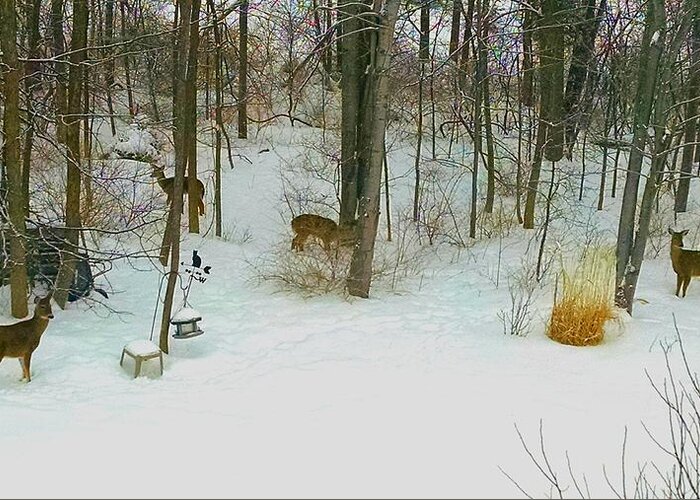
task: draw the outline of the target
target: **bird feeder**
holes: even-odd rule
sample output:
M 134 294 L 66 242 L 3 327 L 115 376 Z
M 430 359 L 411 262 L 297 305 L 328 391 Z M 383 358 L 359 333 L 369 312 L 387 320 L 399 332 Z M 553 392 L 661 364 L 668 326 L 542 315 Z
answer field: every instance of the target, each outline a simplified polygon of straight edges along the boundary
M 195 337 L 203 334 L 205 332 L 199 327 L 198 322 L 202 320 L 201 316 L 195 309 L 188 307 L 184 307 L 173 316 L 170 321 L 176 330 L 172 337 L 176 339 L 186 339 Z

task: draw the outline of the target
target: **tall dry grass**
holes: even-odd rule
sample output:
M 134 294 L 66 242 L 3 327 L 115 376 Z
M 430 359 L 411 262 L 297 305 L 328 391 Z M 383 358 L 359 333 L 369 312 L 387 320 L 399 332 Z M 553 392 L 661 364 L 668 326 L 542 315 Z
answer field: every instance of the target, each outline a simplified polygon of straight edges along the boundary
M 614 297 L 615 287 L 615 258 L 614 249 L 606 247 L 589 247 L 575 264 L 563 267 L 561 275 L 561 296 L 555 296 L 554 304 L 547 329 L 548 336 L 558 342 L 569 345 L 580 346 L 598 345 L 603 341 L 605 323 L 615 317 Z

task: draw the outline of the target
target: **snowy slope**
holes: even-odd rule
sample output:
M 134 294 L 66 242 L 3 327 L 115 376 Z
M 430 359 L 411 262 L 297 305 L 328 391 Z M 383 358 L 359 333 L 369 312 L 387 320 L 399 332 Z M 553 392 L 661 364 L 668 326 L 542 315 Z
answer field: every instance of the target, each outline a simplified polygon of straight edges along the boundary
M 535 448 L 541 419 L 552 463 L 565 475 L 567 450 L 577 471 L 586 474 L 594 496 L 610 495 L 601 473 L 602 464 L 618 480 L 621 447 L 625 425 L 629 429 L 627 459 L 631 470 L 638 460 L 664 460 L 640 423 L 663 436 L 667 416 L 644 373 L 661 380 L 665 372 L 661 343 L 674 341 L 673 314 L 692 360 L 700 351 L 700 337 L 695 319 L 700 293 L 700 283 L 692 283 L 686 300 L 674 297 L 675 278 L 666 251 L 644 264 L 634 318 L 624 318 L 610 328 L 606 341 L 596 348 L 573 348 L 554 343 L 543 334 L 552 290 L 537 296 L 534 330 L 525 338 L 505 336 L 497 312 L 509 306 L 508 265 L 504 264 L 498 288 L 492 278 L 498 242 L 484 240 L 461 252 L 447 248 L 428 249 L 428 269 L 404 282 L 396 293 L 379 286 L 369 300 L 346 299 L 333 294 L 307 299 L 279 291 L 274 283 L 256 284 L 253 262 L 273 247 L 286 248 L 291 238 L 280 195 L 280 163 L 300 151 L 292 130 L 270 133 L 276 140 L 249 141 L 236 150 L 254 163 L 238 161 L 235 170 L 224 170 L 225 239 L 187 236 L 183 242 L 183 257 L 196 248 L 213 273 L 205 284 L 194 283 L 190 303 L 202 314 L 205 336 L 172 342 L 163 377 L 157 377 L 157 362 L 146 363 L 144 376 L 132 381 L 133 365 L 119 366 L 120 349 L 129 341 L 149 336 L 161 274 L 144 263 L 138 271 L 123 262 L 108 275 L 113 292 L 107 304 L 121 314 L 80 304 L 58 311 L 33 358 L 33 380 L 29 385 L 19 381 L 22 371 L 14 358 L 0 362 L 0 469 L 5 479 L 1 497 L 482 497 L 523 496 L 499 471 L 500 466 L 533 495 L 546 494 L 548 488 L 520 445 L 514 423 Z M 517 228 L 502 243 L 505 264 L 517 264 L 529 235 Z M 616 205 L 598 219 L 605 230 L 612 230 Z M 409 170 L 410 161 L 391 162 L 397 177 Z M 211 163 L 210 150 L 201 150 L 201 160 Z

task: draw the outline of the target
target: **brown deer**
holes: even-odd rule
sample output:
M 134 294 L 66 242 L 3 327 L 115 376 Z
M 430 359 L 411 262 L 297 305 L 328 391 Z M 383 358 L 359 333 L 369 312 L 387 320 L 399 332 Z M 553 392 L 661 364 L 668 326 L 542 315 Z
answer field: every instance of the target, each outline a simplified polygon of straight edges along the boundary
M 671 245 L 670 252 L 673 269 L 677 276 L 677 281 L 676 296 L 679 296 L 682 286 L 682 296 L 686 297 L 686 292 L 692 277 L 696 276 L 700 276 L 700 251 L 696 250 L 690 250 L 683 248 L 683 237 L 688 234 L 688 230 L 678 232 L 674 231 L 669 227 L 668 231 L 671 236 Z
M 22 380 L 31 381 L 30 363 L 32 355 L 39 345 L 41 338 L 53 316 L 51 305 L 51 293 L 42 299 L 37 297 L 33 317 L 10 325 L 0 325 L 0 361 L 5 357 L 19 358 L 23 373 Z
M 309 236 L 314 236 L 322 241 L 323 247 L 326 252 L 330 252 L 331 248 L 331 244 L 335 242 L 339 245 L 354 243 L 356 239 L 356 220 L 349 224 L 338 225 L 333 220 L 314 214 L 302 214 L 291 220 L 291 225 L 295 235 L 292 242 L 292 250 L 304 251 L 304 244 Z
M 174 177 L 165 177 L 164 166 L 152 165 L 153 171 L 151 176 L 157 180 L 158 184 L 166 194 L 168 205 L 170 205 L 172 201 L 172 197 L 174 186 Z M 199 214 L 200 216 L 205 214 L 205 208 L 204 199 L 205 191 L 204 184 L 198 179 L 197 179 L 195 191 L 193 195 L 197 201 Z M 189 195 L 188 190 L 189 181 L 187 176 L 184 177 L 184 195 Z M 184 212 L 184 205 L 183 207 L 183 214 Z

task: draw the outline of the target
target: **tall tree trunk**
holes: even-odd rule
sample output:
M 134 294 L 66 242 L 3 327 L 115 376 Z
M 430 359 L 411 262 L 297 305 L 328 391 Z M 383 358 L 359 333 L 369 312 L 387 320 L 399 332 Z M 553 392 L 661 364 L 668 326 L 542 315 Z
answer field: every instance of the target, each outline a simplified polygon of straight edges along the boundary
M 473 160 L 472 165 L 471 188 L 470 217 L 469 234 L 470 238 L 476 238 L 476 233 L 478 213 L 477 203 L 478 199 L 478 174 L 483 149 L 482 142 L 482 128 L 483 80 L 485 76 L 486 67 L 483 58 L 484 55 L 481 49 L 480 41 L 482 32 L 481 30 L 483 20 L 481 16 L 483 10 L 481 7 L 483 0 L 476 0 L 476 10 L 477 14 L 476 21 L 477 46 L 476 57 L 477 59 L 474 70 L 474 80 L 473 137 Z
M 56 281 L 54 299 L 60 308 L 64 308 L 67 300 L 69 290 L 74 278 L 78 245 L 78 238 L 81 221 L 80 212 L 81 178 L 80 117 L 82 108 L 81 103 L 83 83 L 83 63 L 86 54 L 88 19 L 88 0 L 73 0 L 73 21 L 68 88 L 68 99 L 67 114 L 70 118 L 66 122 L 67 169 L 65 217 L 67 229 L 66 234 L 67 247 L 62 251 L 63 257 Z
M 66 105 L 66 64 L 57 60 L 54 63 L 54 70 L 56 74 L 56 85 L 54 97 L 54 103 L 56 118 L 56 128 L 57 140 L 62 143 L 65 143 L 65 129 L 64 116 Z M 51 0 L 51 32 L 52 54 L 55 59 L 65 52 L 63 18 L 64 0 Z
M 247 111 L 248 95 L 247 82 L 248 60 L 248 9 L 249 7 L 248 0 L 244 0 L 240 3 L 239 10 L 240 19 L 239 34 L 239 70 L 238 101 L 238 138 L 245 139 L 248 135 L 248 122 Z
M 188 194 L 188 206 L 189 222 L 188 227 L 190 233 L 199 233 L 199 215 L 197 191 L 198 187 L 197 166 L 197 80 L 198 65 L 197 61 L 199 54 L 199 20 L 201 0 L 192 0 L 191 17 L 189 25 L 189 45 L 185 96 L 187 109 L 186 146 L 188 158 L 187 167 L 188 185 L 186 186 Z
M 523 47 L 522 70 L 522 85 L 520 94 L 520 98 L 523 105 L 527 107 L 533 107 L 535 103 L 534 92 L 533 50 L 532 35 L 533 13 L 527 5 L 523 9 L 523 20 L 522 41 Z
M 587 0 L 585 19 L 574 27 L 575 39 L 572 54 L 572 58 L 567 81 L 564 99 L 564 114 L 566 122 L 566 143 L 567 157 L 571 160 L 573 147 L 578 133 L 578 129 L 582 119 L 581 115 L 590 112 L 584 104 L 587 100 L 582 97 L 587 78 L 591 77 L 592 66 L 595 62 L 594 57 L 594 44 L 605 9 L 606 0 L 600 0 L 600 6 L 596 7 L 597 0 Z
M 459 59 L 459 51 L 460 31 L 462 7 L 462 0 L 453 0 L 453 6 L 451 23 L 451 27 L 449 47 L 450 58 L 453 64 L 457 67 Z
M 478 14 L 480 24 L 478 44 L 477 64 L 482 65 L 481 74 L 481 79 L 476 83 L 482 85 L 481 98 L 483 105 L 483 125 L 486 141 L 486 155 L 487 187 L 485 204 L 484 209 L 484 213 L 492 213 L 495 199 L 495 160 L 494 141 L 492 127 L 489 84 L 488 65 L 486 45 L 486 40 L 489 30 L 487 17 L 489 9 L 489 4 L 488 0 L 480 0 L 481 8 Z
M 366 135 L 370 141 L 362 146 L 369 153 L 365 180 L 362 184 L 362 193 L 359 204 L 359 212 L 361 216 L 358 224 L 359 240 L 354 249 L 347 280 L 347 290 L 350 295 L 364 298 L 368 297 L 371 284 L 373 256 L 379 218 L 381 176 L 384 153 L 384 142 L 389 92 L 388 79 L 386 73 L 389 66 L 391 48 L 400 0 L 386 0 L 381 6 L 381 10 L 374 10 L 379 29 L 371 34 L 370 51 L 372 64 L 367 68 L 365 97 L 363 104 L 364 113 L 363 120 L 370 133 Z
M 539 33 L 540 39 L 540 64 L 541 86 L 540 113 L 535 154 L 529 180 L 524 215 L 524 228 L 529 229 L 534 228 L 534 217 L 540 177 L 541 163 L 543 158 L 555 162 L 560 160 L 563 155 L 564 131 L 562 119 L 562 107 L 564 76 L 564 32 L 560 17 L 561 7 L 558 0 L 544 0 L 542 4 L 543 19 Z
M 632 144 L 629 156 L 618 229 L 616 252 L 616 284 L 621 287 L 625 275 L 633 245 L 639 181 L 653 101 L 656 92 L 657 72 L 663 48 L 662 43 L 663 37 L 659 36 L 665 29 L 665 10 L 663 0 L 650 0 L 647 5 L 646 23 L 643 35 L 639 62 L 635 103 Z M 626 308 L 627 304 L 619 301 L 624 294 L 617 293 L 618 305 Z M 652 36 L 656 36 L 656 40 L 652 41 Z
M 105 41 L 108 48 L 104 50 L 106 59 L 105 70 L 106 96 L 112 136 L 116 136 L 116 128 L 114 116 L 114 110 L 112 92 L 114 87 L 115 79 L 114 73 L 115 69 L 113 54 L 113 50 L 110 46 L 114 41 L 114 4 L 115 0 L 105 0 Z
M 699 2 L 694 2 L 696 10 L 692 27 L 690 67 L 689 71 L 690 75 L 687 84 L 687 99 L 685 105 L 685 112 L 684 135 L 685 143 L 683 147 L 681 163 L 681 172 L 675 202 L 675 213 L 686 212 L 695 148 L 695 141 L 697 133 L 698 100 L 700 96 L 700 9 Z
M 17 27 L 15 0 L 0 0 L 0 44 L 2 51 L 4 94 L 5 99 L 3 121 L 4 149 L 4 161 L 7 174 L 9 220 L 11 225 L 9 233 L 10 245 L 10 262 L 11 312 L 14 317 L 21 318 L 28 314 L 27 301 L 27 279 L 24 244 L 25 240 L 25 209 L 26 201 L 23 196 L 22 183 L 22 167 L 20 163 L 20 134 L 19 93 L 21 68 L 17 55 Z
M 124 53 L 123 58 L 125 82 L 129 109 L 129 113 L 132 118 L 136 113 L 136 106 L 134 98 L 131 79 L 130 60 L 128 53 Z M 127 26 L 126 11 L 127 4 L 125 0 L 119 0 L 121 19 L 121 35 L 122 41 L 127 39 L 126 26 Z
M 35 87 L 41 82 L 38 77 L 40 69 L 39 64 L 31 60 L 38 58 L 38 46 L 40 38 L 39 23 L 41 0 L 31 0 L 26 5 L 26 18 L 28 35 L 27 48 L 27 56 L 28 60 L 25 64 L 25 89 L 28 124 L 25 132 L 22 159 L 22 194 L 25 204 L 24 211 L 25 217 L 29 217 L 29 192 L 31 157 L 36 120 L 33 95 L 36 91 Z
M 222 100 L 223 92 L 222 63 L 221 51 L 222 43 L 221 34 L 214 0 L 207 0 L 211 15 L 214 20 L 213 29 L 215 43 L 214 54 L 215 86 L 215 191 L 214 195 L 215 217 L 215 233 L 217 237 L 222 237 L 222 209 L 221 184 L 221 159 L 223 122 L 222 117 Z
M 646 179 L 636 232 L 629 249 L 629 261 L 624 266 L 622 279 L 618 281 L 619 287 L 616 296 L 618 305 L 627 309 L 628 313 L 632 314 L 634 300 L 638 279 L 641 271 L 653 207 L 673 134 L 666 134 L 666 126 L 670 113 L 670 91 L 673 67 L 681 46 L 690 28 L 693 10 L 688 8 L 690 2 L 684 2 L 686 12 L 673 37 L 671 43 L 666 43 L 664 32 L 665 16 L 664 5 L 661 0 L 654 15 L 658 18 L 647 23 L 652 24 L 659 23 L 658 30 L 654 31 L 648 47 L 644 45 L 645 39 L 643 38 L 642 53 L 647 49 L 648 54 L 654 58 L 654 48 L 659 47 L 659 73 L 655 79 L 661 85 L 655 85 L 651 92 L 657 91 L 658 96 L 654 105 L 654 148 L 650 171 Z
M 420 195 L 420 166 L 421 150 L 423 135 L 423 100 L 425 73 L 426 64 L 430 58 L 429 49 L 430 9 L 428 1 L 424 1 L 421 6 L 420 25 L 419 51 L 420 71 L 418 86 L 418 104 L 417 127 L 417 134 L 416 155 L 414 165 L 415 176 L 414 193 L 413 216 L 414 223 L 419 221 Z
M 355 220 L 357 216 L 359 186 L 358 181 L 359 160 L 358 155 L 358 143 L 360 131 L 360 108 L 366 58 L 362 52 L 363 39 L 364 35 L 361 31 L 362 25 L 360 14 L 367 10 L 366 0 L 359 1 L 349 0 L 339 0 L 338 4 L 341 30 L 340 39 L 342 86 L 341 90 L 342 96 L 341 153 L 341 178 L 340 223 L 345 223 Z
M 472 25 L 474 12 L 475 0 L 467 0 L 467 11 L 465 15 L 465 19 L 462 45 L 459 56 L 460 61 L 458 79 L 458 89 L 462 92 L 467 92 L 468 81 L 467 76 L 469 73 L 468 63 L 469 65 L 469 50 L 472 38 Z
M 178 23 L 173 72 L 174 81 L 173 92 L 174 107 L 173 112 L 174 125 L 173 134 L 175 154 L 175 173 L 173 187 L 173 191 L 167 224 L 161 249 L 161 263 L 166 266 L 169 259 L 170 263 L 160 330 L 159 345 L 163 352 L 169 353 L 168 333 L 175 289 L 178 278 L 180 255 L 180 227 L 184 188 L 184 180 L 187 162 L 186 136 L 187 132 L 187 113 L 183 111 L 182 107 L 186 106 L 186 71 L 187 51 L 189 43 L 189 22 L 191 18 L 192 0 L 178 0 Z

